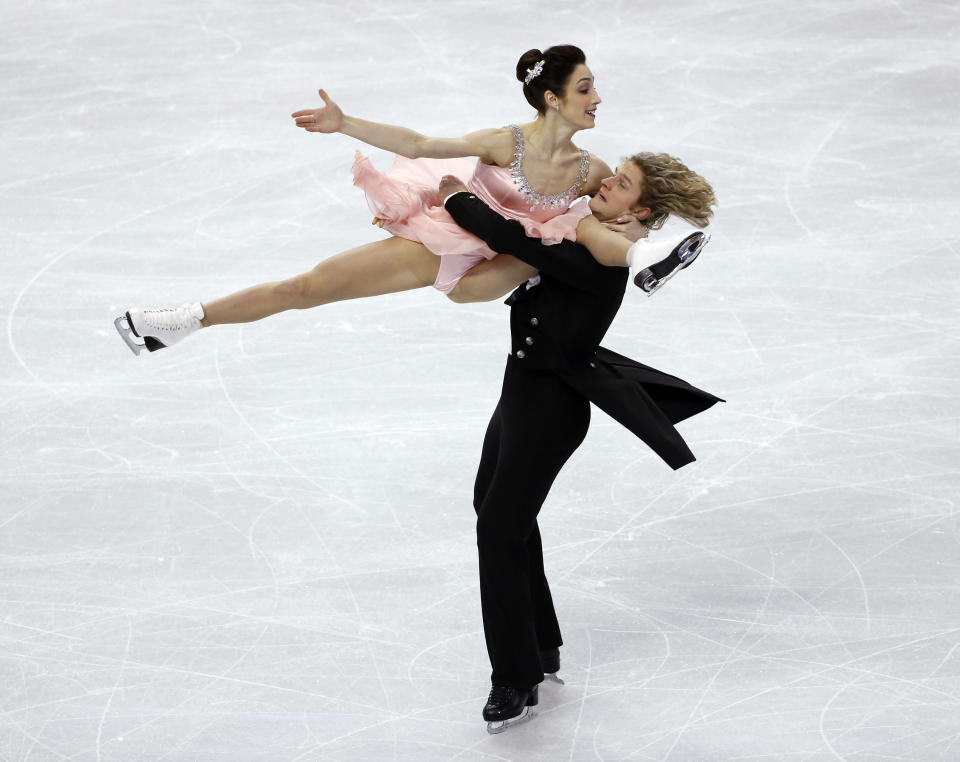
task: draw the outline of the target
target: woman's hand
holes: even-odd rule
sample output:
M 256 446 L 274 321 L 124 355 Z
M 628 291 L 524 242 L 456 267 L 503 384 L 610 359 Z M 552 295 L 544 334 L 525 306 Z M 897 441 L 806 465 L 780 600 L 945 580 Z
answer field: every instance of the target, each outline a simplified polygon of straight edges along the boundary
M 321 108 L 296 111 L 291 116 L 296 120 L 296 125 L 310 132 L 327 133 L 337 132 L 341 129 L 343 121 L 343 113 L 337 104 L 330 99 L 324 90 L 320 88 L 318 92 L 325 105 Z
M 602 223 L 608 229 L 625 236 L 630 242 L 635 242 L 647 236 L 648 232 L 648 228 L 636 218 L 627 216 L 619 218 L 613 221 Z
M 438 194 L 441 202 L 447 197 L 455 193 L 468 190 L 464 184 L 458 177 L 451 175 L 444 175 L 441 180 L 438 190 Z

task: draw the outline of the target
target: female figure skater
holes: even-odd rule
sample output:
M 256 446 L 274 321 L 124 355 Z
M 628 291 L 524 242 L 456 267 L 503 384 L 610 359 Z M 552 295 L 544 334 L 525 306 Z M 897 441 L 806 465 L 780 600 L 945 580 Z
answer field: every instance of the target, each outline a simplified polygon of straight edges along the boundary
M 363 189 L 379 223 L 393 234 L 392 238 L 361 246 L 326 259 L 307 272 L 282 281 L 264 283 L 212 301 L 161 309 L 130 309 L 113 322 L 133 353 L 167 347 L 204 326 L 255 321 L 288 309 L 305 309 L 329 303 L 433 285 L 456 301 L 498 298 L 526 278 L 527 267 L 513 259 L 491 262 L 472 278 L 468 272 L 474 265 L 497 256 L 481 240 L 455 225 L 436 194 L 441 175 L 471 176 L 467 186 L 495 210 L 521 223 L 526 232 L 550 244 L 575 237 L 577 223 L 590 212 L 585 203 L 569 206 L 582 194 L 595 195 L 612 173 L 603 161 L 572 144 L 575 132 L 593 128 L 600 99 L 582 50 L 565 44 L 523 54 L 516 67 L 526 100 L 539 112 L 533 123 L 483 130 L 452 139 L 426 137 L 408 129 L 346 117 L 322 89 L 323 108 L 294 112 L 295 125 L 310 132 L 345 134 L 399 155 L 393 169 L 384 176 L 359 154 L 353 168 L 355 183 Z M 621 255 L 605 260 L 603 250 L 593 252 L 603 264 L 624 266 Z M 478 156 L 475 166 L 454 157 Z M 677 242 L 655 244 L 670 251 Z M 689 219 L 693 224 L 703 227 L 707 220 Z M 462 300 L 458 292 L 470 281 Z

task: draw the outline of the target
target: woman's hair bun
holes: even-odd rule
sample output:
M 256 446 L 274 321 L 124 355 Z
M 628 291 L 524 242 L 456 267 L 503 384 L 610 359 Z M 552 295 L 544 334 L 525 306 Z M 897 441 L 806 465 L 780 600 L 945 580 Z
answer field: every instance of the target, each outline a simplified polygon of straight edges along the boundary
M 521 56 L 517 64 L 517 79 L 523 83 L 523 94 L 528 103 L 540 114 L 546 113 L 545 92 L 550 91 L 559 97 L 564 97 L 568 80 L 578 65 L 587 63 L 585 56 L 581 48 L 571 45 L 554 45 L 543 51 L 536 49 L 529 50 Z M 544 66 L 536 67 L 540 61 L 544 62 Z M 532 70 L 532 74 L 528 76 L 528 70 Z
M 518 81 L 524 82 L 527 75 L 527 69 L 533 68 L 538 61 L 544 58 L 543 52 L 538 49 L 531 49 L 524 53 L 520 58 L 517 64 L 516 70 L 516 74 Z

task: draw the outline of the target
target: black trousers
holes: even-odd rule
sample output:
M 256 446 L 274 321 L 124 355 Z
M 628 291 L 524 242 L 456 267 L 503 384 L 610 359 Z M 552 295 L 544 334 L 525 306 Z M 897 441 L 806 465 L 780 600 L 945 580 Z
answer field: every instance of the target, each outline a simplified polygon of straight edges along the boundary
M 538 651 L 560 646 L 562 639 L 545 573 L 537 516 L 558 472 L 583 440 L 589 427 L 590 409 L 589 402 L 549 371 L 527 369 L 521 360 L 511 357 L 506 366 L 501 397 L 487 429 L 475 486 L 474 504 L 476 511 L 482 612 L 486 644 L 492 668 L 491 682 L 526 689 L 544 680 Z

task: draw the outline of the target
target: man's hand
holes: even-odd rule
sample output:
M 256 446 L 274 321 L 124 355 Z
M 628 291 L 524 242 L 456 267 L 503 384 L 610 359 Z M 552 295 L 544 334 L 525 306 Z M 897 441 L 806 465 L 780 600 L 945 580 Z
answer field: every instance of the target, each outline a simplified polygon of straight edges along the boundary
M 337 104 L 331 100 L 324 90 L 320 89 L 319 94 L 325 105 L 319 109 L 311 109 L 296 111 L 291 115 L 295 120 L 296 125 L 310 132 L 331 133 L 339 131 L 342 125 L 343 113 Z
M 451 175 L 446 175 L 442 177 L 439 187 L 438 193 L 441 203 L 447 197 L 454 193 L 468 190 L 465 185 L 458 177 Z
M 648 233 L 648 228 L 640 221 L 633 217 L 627 217 L 619 218 L 609 222 L 601 223 L 608 229 L 623 235 L 632 242 L 639 240 L 646 237 Z

